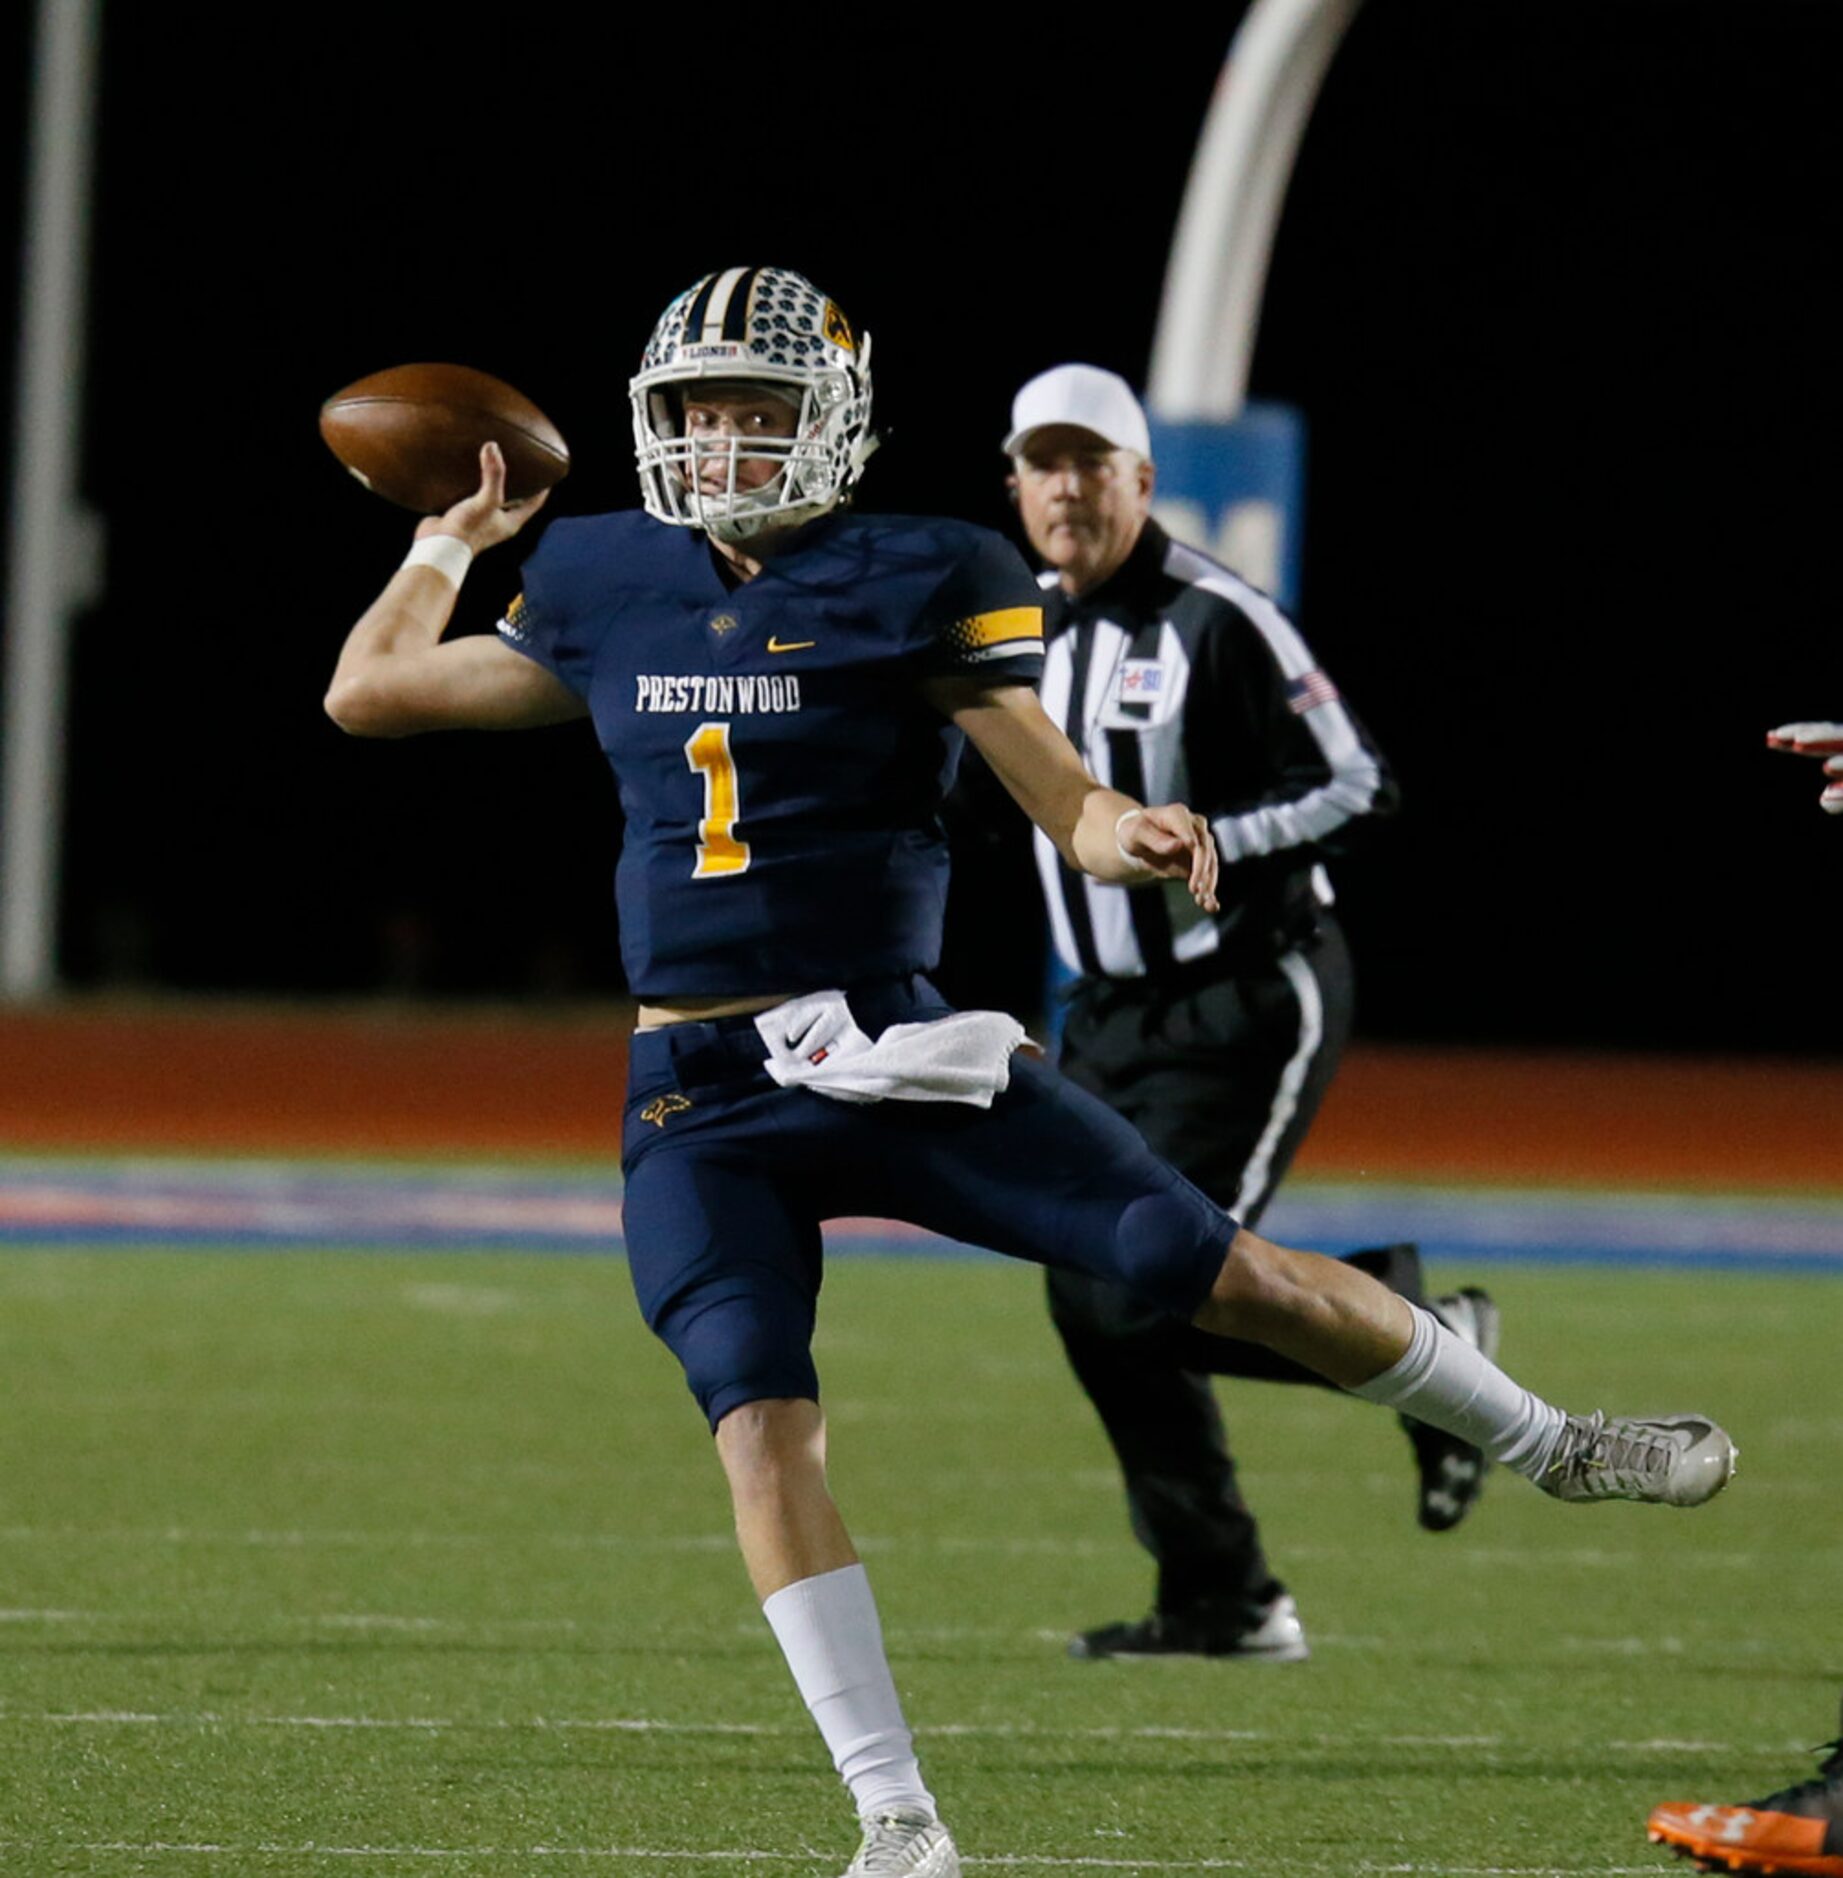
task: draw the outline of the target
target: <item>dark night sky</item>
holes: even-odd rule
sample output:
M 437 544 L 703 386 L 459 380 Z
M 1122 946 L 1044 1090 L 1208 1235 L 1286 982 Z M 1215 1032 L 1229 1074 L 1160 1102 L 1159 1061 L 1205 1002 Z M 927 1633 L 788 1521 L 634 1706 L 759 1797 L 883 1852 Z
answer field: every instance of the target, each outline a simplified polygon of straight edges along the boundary
M 336 2 L 304 13 L 114 6 L 106 27 L 86 491 L 110 524 L 110 591 L 78 636 L 64 948 L 72 980 L 243 990 L 359 990 L 390 982 L 499 995 L 611 985 L 610 788 L 584 730 L 379 746 L 344 741 L 318 710 L 340 634 L 400 557 L 411 524 L 349 483 L 314 433 L 321 398 L 386 363 L 452 357 L 515 381 L 561 424 L 577 457 L 556 507 L 578 513 L 634 501 L 624 382 L 664 301 L 707 268 L 764 259 L 808 272 L 873 334 L 887 448 L 866 479 L 864 505 L 1007 523 L 996 446 L 1016 382 L 1052 361 L 1087 356 L 1143 383 L 1167 246 L 1202 113 L 1236 17 L 1047 43 L 1037 13 L 970 41 L 949 17 L 815 18 L 777 47 L 759 11 L 750 39 L 584 40 L 581 9 L 532 4 L 514 14 Z M 1828 1 L 1370 0 L 1333 68 L 1296 173 L 1272 271 L 1253 390 L 1302 405 L 1313 428 L 1303 628 L 1402 772 L 1404 817 L 1342 874 L 1368 1035 L 1700 1048 L 1843 1049 L 1830 983 L 1843 829 L 1815 809 L 1816 769 L 1762 753 L 1761 731 L 1790 716 L 1843 716 L 1834 582 L 1839 304 L 1829 280 L 1843 195 L 1843 124 L 1833 96 L 1843 28 Z M 470 579 L 462 621 L 484 627 L 516 584 L 512 560 Z

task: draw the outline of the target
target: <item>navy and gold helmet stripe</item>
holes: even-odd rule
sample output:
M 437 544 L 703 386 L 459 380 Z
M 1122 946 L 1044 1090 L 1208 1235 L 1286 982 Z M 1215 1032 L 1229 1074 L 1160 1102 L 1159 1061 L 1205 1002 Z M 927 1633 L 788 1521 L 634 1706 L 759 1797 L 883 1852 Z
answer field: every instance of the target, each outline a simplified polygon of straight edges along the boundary
M 705 277 L 694 290 L 684 321 L 683 340 L 690 343 L 700 337 L 709 304 L 722 275 L 713 273 Z
M 721 337 L 726 341 L 744 341 L 748 336 L 748 321 L 755 283 L 762 269 L 752 268 L 744 271 L 742 277 L 732 289 L 722 321 Z
M 747 338 L 749 309 L 760 268 L 732 268 L 706 277 L 693 293 L 684 322 L 683 343 L 741 342 Z

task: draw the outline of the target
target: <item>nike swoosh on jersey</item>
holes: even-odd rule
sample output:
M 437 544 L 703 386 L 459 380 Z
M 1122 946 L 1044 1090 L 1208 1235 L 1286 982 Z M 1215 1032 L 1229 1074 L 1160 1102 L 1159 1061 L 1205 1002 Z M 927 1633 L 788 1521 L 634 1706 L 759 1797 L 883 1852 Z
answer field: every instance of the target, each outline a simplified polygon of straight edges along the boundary
M 816 641 L 790 642 L 783 643 L 772 635 L 767 643 L 767 650 L 772 654 L 786 653 L 816 647 Z

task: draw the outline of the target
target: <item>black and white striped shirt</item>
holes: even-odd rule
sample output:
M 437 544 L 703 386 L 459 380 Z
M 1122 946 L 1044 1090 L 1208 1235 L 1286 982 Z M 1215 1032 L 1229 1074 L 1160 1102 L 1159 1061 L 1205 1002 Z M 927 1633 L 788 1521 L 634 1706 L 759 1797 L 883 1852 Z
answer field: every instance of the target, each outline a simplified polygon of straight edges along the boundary
M 1315 661 L 1294 625 L 1269 598 L 1212 559 L 1171 539 L 1149 519 L 1125 564 L 1090 594 L 1068 597 L 1046 573 L 1046 653 L 1041 698 L 1099 781 L 1149 803 L 1184 800 L 1210 820 L 1223 861 L 1217 916 L 1198 910 L 1181 880 L 1127 890 L 1070 870 L 1040 830 L 1035 843 L 1055 944 L 1066 966 L 1082 975 L 1137 978 L 1217 959 L 1228 970 L 1267 963 L 1308 936 L 1331 892 L 1320 862 L 1338 852 L 1351 827 L 1392 811 L 1398 794 L 1387 764 Z

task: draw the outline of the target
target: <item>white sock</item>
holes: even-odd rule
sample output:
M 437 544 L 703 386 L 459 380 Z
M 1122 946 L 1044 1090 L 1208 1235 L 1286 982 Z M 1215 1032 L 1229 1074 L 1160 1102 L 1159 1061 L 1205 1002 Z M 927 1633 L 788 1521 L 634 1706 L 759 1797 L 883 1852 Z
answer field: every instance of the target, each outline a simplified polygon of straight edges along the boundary
M 1394 1366 L 1350 1392 L 1403 1413 L 1473 1443 L 1493 1459 L 1534 1480 L 1550 1463 L 1566 1422 L 1564 1412 L 1529 1392 L 1426 1310 L 1411 1306 L 1416 1321 L 1409 1349 Z
M 763 1608 L 802 1695 L 862 1818 L 897 1809 L 938 1817 L 934 1799 L 925 1789 L 884 1650 L 877 1611 L 864 1567 L 856 1564 L 789 1584 L 766 1599 Z

